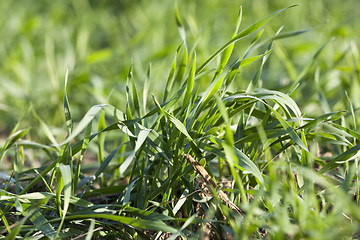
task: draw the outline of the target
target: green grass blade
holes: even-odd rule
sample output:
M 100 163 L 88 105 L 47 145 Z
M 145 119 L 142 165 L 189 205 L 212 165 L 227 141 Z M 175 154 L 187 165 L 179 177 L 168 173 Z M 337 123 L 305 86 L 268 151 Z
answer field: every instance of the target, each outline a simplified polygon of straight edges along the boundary
M 123 145 L 122 143 L 121 145 L 120 145 L 109 154 L 104 161 L 103 161 L 98 169 L 95 174 L 95 179 L 104 171 L 109 164 L 110 162 L 114 157 L 116 153 Z
M 326 164 L 319 170 L 319 174 L 323 174 L 328 172 L 334 169 L 348 161 L 350 161 L 359 156 L 360 144 L 357 145 L 347 150 L 336 157 Z
M 34 213 L 30 218 L 31 221 L 35 224 L 36 228 L 37 229 L 38 229 L 47 237 L 51 239 L 55 239 L 56 235 L 56 232 L 54 228 L 48 221 L 40 212 L 39 210 L 38 210 L 34 212 Z
M 37 206 L 34 206 L 34 207 L 27 211 L 26 215 L 21 219 L 11 231 L 11 232 L 6 235 L 5 240 L 11 240 L 16 239 L 21 229 L 25 224 L 28 219 L 32 216 L 37 209 Z
M 169 94 L 170 90 L 172 87 L 175 77 L 176 68 L 177 64 L 177 58 L 183 46 L 184 42 L 182 42 L 178 47 L 170 70 L 165 87 L 164 92 L 163 98 L 163 102 L 165 102 L 166 101 Z
M 186 89 L 183 101 L 183 112 L 188 105 L 191 97 L 191 96 L 193 89 L 195 76 L 196 64 L 196 54 L 194 51 L 194 57 L 191 69 L 188 77 L 186 83 Z
M 82 144 L 81 153 L 80 157 L 77 163 L 76 170 L 73 183 L 73 194 L 75 194 L 75 192 L 77 189 L 78 184 L 81 170 L 82 162 L 84 158 L 85 152 L 87 148 L 87 146 L 90 141 L 91 132 L 92 128 L 92 122 L 90 122 L 86 128 L 83 142 Z
M 186 41 L 186 35 L 184 26 L 181 20 L 178 8 L 177 1 L 175 3 L 175 15 L 176 23 L 178 30 L 179 33 L 182 41 L 183 42 L 185 43 Z
M 17 131 L 11 134 L 7 139 L 5 143 L 1 152 L 0 159 L 0 163 L 2 163 L 2 161 L 6 153 L 14 144 L 17 141 L 24 136 L 25 136 L 29 129 L 30 128 L 26 129 L 25 129 Z
M 69 206 L 70 200 L 72 193 L 72 175 L 71 170 L 69 165 L 60 165 L 57 170 L 58 172 L 57 176 L 61 178 L 58 180 L 62 182 L 57 189 L 56 194 L 57 194 L 58 204 L 60 204 L 61 203 L 60 196 L 62 189 L 64 193 L 63 209 L 62 207 L 61 216 L 62 218 L 57 230 L 57 235 L 59 234 L 62 228 Z
M 234 42 L 233 44 L 229 45 L 224 51 L 222 55 L 217 69 L 214 75 L 213 79 L 214 79 L 222 73 L 225 67 L 228 62 L 233 51 L 234 46 Z M 242 8 L 241 6 L 238 13 L 238 17 L 235 31 L 232 37 L 234 38 L 237 34 L 241 23 L 242 17 Z
M 68 135 L 70 135 L 72 131 L 73 127 L 73 123 L 70 110 L 70 106 L 67 94 L 67 89 L 68 81 L 69 69 L 67 69 L 65 76 L 64 97 L 63 95 L 63 104 L 65 116 L 65 119 L 68 132 Z
M 107 106 L 107 104 L 104 104 L 100 105 L 96 105 L 91 107 L 90 109 L 81 120 L 77 125 L 76 127 L 68 137 L 61 143 L 58 145 L 63 145 L 67 143 L 68 143 L 82 132 L 89 124 L 102 109 Z
M 177 231 L 178 230 L 166 224 L 162 221 L 158 220 L 148 220 L 136 218 L 127 217 L 107 214 L 98 214 L 94 213 L 92 214 L 76 214 L 69 216 L 68 216 L 64 219 L 69 220 L 76 220 L 93 219 L 97 218 L 101 219 L 105 219 L 117 222 L 134 227 L 142 229 L 146 229 L 156 231 L 161 231 L 165 232 L 176 233 Z
M 136 87 L 134 80 L 132 82 L 132 94 L 134 106 L 134 109 L 138 116 L 140 117 L 140 107 L 138 95 Z
M 134 149 L 122 164 L 120 165 L 119 169 L 119 173 L 122 177 L 123 175 L 130 165 L 131 163 L 134 159 L 136 152 L 139 150 L 146 140 L 151 130 L 149 129 L 144 129 L 140 131 L 137 137 L 136 144 Z
M 274 17 L 283 11 L 292 7 L 298 6 L 296 5 L 292 5 L 288 7 L 277 11 L 260 20 L 239 33 L 217 51 L 213 54 L 200 66 L 198 68 L 196 72 L 196 75 L 198 75 L 214 58 L 223 51 L 229 46 L 237 41 L 250 34 L 254 32 L 265 24 L 269 21 Z

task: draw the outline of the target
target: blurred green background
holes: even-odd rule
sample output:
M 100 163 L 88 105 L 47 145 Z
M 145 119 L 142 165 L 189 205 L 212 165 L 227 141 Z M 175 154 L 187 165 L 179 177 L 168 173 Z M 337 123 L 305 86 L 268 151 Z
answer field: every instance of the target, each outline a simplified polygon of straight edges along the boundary
M 92 1 L 88 0 L 66 1 L 62 0 L 48 1 L 21 1 L 9 0 L 0 2 L 0 67 L 0 134 L 2 139 L 6 137 L 19 119 L 32 105 L 32 110 L 58 135 L 63 136 L 65 131 L 62 97 L 63 97 L 65 72 L 68 67 L 70 71 L 68 89 L 69 99 L 74 120 L 78 121 L 93 104 L 110 103 L 123 110 L 126 104 L 125 91 L 125 79 L 130 66 L 134 63 L 134 75 L 138 88 L 142 89 L 148 66 L 151 62 L 151 70 L 150 92 L 160 97 L 177 47 L 182 41 L 177 29 L 174 12 L 175 2 L 166 0 L 153 0 Z M 345 92 L 347 92 L 355 111 L 359 106 L 360 99 L 359 74 L 360 66 L 358 45 L 359 35 L 360 0 L 322 0 L 310 1 L 254 0 L 250 1 L 218 0 L 179 0 L 177 4 L 181 18 L 186 28 L 186 38 L 188 47 L 196 49 L 198 65 L 230 39 L 234 31 L 239 6 L 243 8 L 242 29 L 273 12 L 293 4 L 301 5 L 287 10 L 265 26 L 264 39 L 272 36 L 283 25 L 284 32 L 312 28 L 314 29 L 306 34 L 276 42 L 270 59 L 264 69 L 262 80 L 262 87 L 288 92 L 318 49 L 328 41 L 335 37 L 324 49 L 315 62 L 310 64 L 312 69 L 303 79 L 302 89 L 293 96 L 306 115 L 315 116 L 327 111 L 349 109 L 349 102 Z M 259 63 L 255 63 L 241 71 L 233 85 L 233 91 L 244 90 L 255 73 Z M 28 137 L 41 139 L 45 136 L 40 130 L 38 121 L 32 112 L 28 112 L 22 123 L 23 127 L 32 127 Z M 241 57 L 252 39 L 246 38 L 235 45 L 235 56 Z M 196 86 L 202 89 L 206 86 L 206 82 L 198 82 Z

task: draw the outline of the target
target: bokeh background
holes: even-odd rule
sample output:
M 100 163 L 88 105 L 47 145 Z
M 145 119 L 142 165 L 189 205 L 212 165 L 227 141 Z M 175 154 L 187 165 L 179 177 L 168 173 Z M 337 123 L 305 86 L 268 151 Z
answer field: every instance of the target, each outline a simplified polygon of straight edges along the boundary
M 0 1 L 0 133 L 2 141 L 23 115 L 22 128 L 31 127 L 28 138 L 47 141 L 39 125 L 39 118 L 51 128 L 55 135 L 64 136 L 65 126 L 62 98 L 64 90 L 64 81 L 66 69 L 70 70 L 68 89 L 69 99 L 74 120 L 78 122 L 92 105 L 103 103 L 109 103 L 124 111 L 125 105 L 125 81 L 130 65 L 134 63 L 134 77 L 138 88 L 142 89 L 149 64 L 151 63 L 151 82 L 149 92 L 160 97 L 177 48 L 182 41 L 176 25 L 174 10 L 176 2 L 165 0 L 137 0 L 103 1 L 79 0 L 75 1 L 55 0 L 19 1 Z M 306 115 L 315 116 L 327 111 L 349 110 L 350 100 L 356 112 L 360 104 L 359 72 L 360 68 L 359 51 L 360 0 L 319 0 L 313 1 L 287 0 L 255 0 L 249 1 L 219 0 L 179 0 L 177 4 L 181 18 L 186 28 L 187 47 L 196 49 L 198 65 L 230 39 L 234 31 L 239 6 L 243 8 L 243 20 L 240 28 L 244 28 L 274 11 L 278 10 L 293 4 L 301 4 L 282 13 L 265 26 L 264 39 L 272 36 L 283 25 L 283 32 L 313 28 L 310 32 L 291 38 L 277 41 L 274 45 L 274 49 L 262 75 L 262 87 L 288 92 L 293 84 L 299 77 L 302 70 L 310 63 L 312 70 L 303 79 L 302 89 L 293 96 Z M 260 63 L 256 63 L 242 69 L 233 85 L 233 91 L 245 90 Z M 237 43 L 234 56 L 241 57 L 252 38 L 247 38 Z M 316 61 L 312 62 L 314 54 L 328 41 L 330 41 L 320 53 Z M 206 77 L 196 84 L 200 88 L 206 86 Z

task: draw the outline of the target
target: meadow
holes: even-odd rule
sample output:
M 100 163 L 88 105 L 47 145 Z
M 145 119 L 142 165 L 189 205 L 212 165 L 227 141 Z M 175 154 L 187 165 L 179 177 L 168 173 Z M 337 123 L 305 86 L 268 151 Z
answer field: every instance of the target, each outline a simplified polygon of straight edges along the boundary
M 300 1 L 261 0 L 245 1 L 219 0 L 199 1 L 94 1 L 90 0 L 39 2 L 1 1 L 0 98 L 0 239 L 350 239 L 360 238 L 359 124 L 360 80 L 359 32 L 360 2 L 353 0 L 339 2 L 335 0 Z

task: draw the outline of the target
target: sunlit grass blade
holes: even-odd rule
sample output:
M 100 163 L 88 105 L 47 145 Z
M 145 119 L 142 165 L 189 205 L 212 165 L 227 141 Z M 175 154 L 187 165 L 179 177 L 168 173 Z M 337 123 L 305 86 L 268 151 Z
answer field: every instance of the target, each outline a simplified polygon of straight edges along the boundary
M 67 69 L 65 76 L 65 83 L 64 90 L 63 103 L 65 118 L 66 125 L 67 127 L 68 134 L 69 136 L 72 132 L 73 126 L 73 121 L 71 116 L 69 100 L 68 101 L 67 91 L 68 79 L 69 73 L 69 69 Z
M 176 51 L 172 65 L 170 70 L 169 73 L 165 87 L 163 97 L 163 102 L 165 102 L 166 101 L 171 89 L 175 78 L 175 74 L 177 65 L 177 58 L 180 52 L 183 47 L 184 42 L 182 42 L 178 47 Z
M 262 72 L 264 66 L 266 62 L 269 57 L 269 55 L 263 56 L 261 64 L 254 77 L 249 84 L 246 91 L 249 92 L 255 91 L 253 90 L 257 87 L 258 87 L 259 82 Z M 267 48 L 267 51 L 269 51 L 272 49 L 273 41 L 270 41 L 270 42 Z M 278 35 L 282 30 L 282 28 L 281 28 L 277 31 L 276 35 Z M 259 39 L 257 38 L 256 38 L 252 41 L 255 42 Z
M 322 167 L 319 171 L 320 174 L 326 173 L 332 170 L 348 161 L 352 160 L 358 157 L 359 156 L 360 144 L 357 145 L 349 149 L 337 156 L 329 162 Z
M 92 122 L 90 122 L 87 127 L 85 131 L 84 139 L 82 145 L 80 158 L 79 159 L 76 166 L 76 170 L 73 182 L 73 195 L 74 195 L 77 189 L 80 175 L 81 171 L 81 168 L 87 146 L 90 140 L 91 133 L 92 127 Z
M 248 201 L 242 181 L 241 177 L 239 175 L 236 171 L 234 167 L 237 161 L 236 162 L 236 157 L 234 149 L 234 138 L 230 128 L 230 120 L 226 110 L 225 106 L 221 100 L 216 94 L 215 96 L 217 105 L 220 113 L 225 122 L 225 132 L 223 148 L 224 148 L 225 156 L 231 172 L 231 174 L 234 180 L 236 185 L 240 191 L 241 198 L 242 202 L 243 202 L 247 203 Z
M 44 235 L 50 239 L 54 239 L 56 236 L 56 232 L 54 228 L 42 214 L 41 214 L 39 210 L 38 210 L 34 212 L 30 218 L 31 221 L 35 224 L 35 228 L 40 230 Z
M 196 75 L 200 73 L 215 57 L 223 51 L 229 46 L 237 41 L 250 34 L 254 32 L 265 24 L 269 21 L 274 17 L 283 11 L 292 7 L 298 6 L 296 5 L 292 5 L 288 7 L 277 11 L 260 20 L 239 33 L 223 46 L 208 58 L 202 65 L 197 68 Z
M 216 71 L 213 78 L 214 79 L 222 73 L 226 65 L 227 64 L 232 53 L 234 48 L 234 43 L 230 45 L 224 50 L 219 63 Z M 238 13 L 238 17 L 235 31 L 232 37 L 233 39 L 237 34 L 241 23 L 242 17 L 242 8 L 241 6 Z
M 25 136 L 29 129 L 22 129 L 24 130 L 19 130 L 13 133 L 7 139 L 5 143 L 1 152 L 0 159 L 0 163 L 2 162 L 3 158 L 8 150 L 14 145 L 14 143 L 24 136 Z
M 71 170 L 69 165 L 60 165 L 58 168 L 57 177 L 61 179 L 57 179 L 57 190 L 58 191 L 56 191 L 58 203 L 59 204 L 61 203 L 60 196 L 62 190 L 64 194 L 63 206 L 62 210 L 60 205 L 60 209 L 61 215 L 60 215 L 62 218 L 60 224 L 57 230 L 57 236 L 61 230 L 66 216 L 68 211 L 70 200 L 72 193 L 72 175 Z
M 119 170 L 119 174 L 122 176 L 128 168 L 130 164 L 134 159 L 136 153 L 141 147 L 144 143 L 145 142 L 148 135 L 151 130 L 149 129 L 145 129 L 140 131 L 137 137 L 136 144 L 134 149 L 122 164 L 120 165 Z
M 183 42 L 185 43 L 185 47 L 186 45 L 186 35 L 184 26 L 181 20 L 178 8 L 177 0 L 175 3 L 175 15 L 176 23 L 178 30 L 179 33 L 182 41 Z
M 146 229 L 156 231 L 161 231 L 165 232 L 176 233 L 177 231 L 178 230 L 166 224 L 162 221 L 158 220 L 148 220 L 136 218 L 129 217 L 119 216 L 108 214 L 100 214 L 94 213 L 92 214 L 87 214 L 79 215 L 75 214 L 70 216 L 65 217 L 66 220 L 74 220 L 95 219 L 93 218 L 105 219 L 113 221 L 133 227 L 136 227 L 142 229 Z M 60 221 L 56 219 L 51 222 Z
M 183 101 L 183 112 L 187 106 L 188 107 L 191 96 L 193 90 L 195 75 L 196 57 L 196 53 L 194 53 L 193 61 L 192 64 L 190 72 L 186 82 L 186 89 Z

